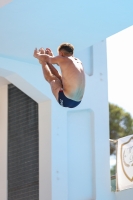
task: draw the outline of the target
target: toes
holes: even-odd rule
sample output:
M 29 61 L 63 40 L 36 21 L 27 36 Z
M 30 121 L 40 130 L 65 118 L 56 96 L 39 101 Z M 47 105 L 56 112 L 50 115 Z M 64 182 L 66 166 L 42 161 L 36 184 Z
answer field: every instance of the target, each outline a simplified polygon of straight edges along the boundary
M 42 55 L 43 54 L 45 53 L 45 50 L 42 48 L 40 48 L 39 51 Z

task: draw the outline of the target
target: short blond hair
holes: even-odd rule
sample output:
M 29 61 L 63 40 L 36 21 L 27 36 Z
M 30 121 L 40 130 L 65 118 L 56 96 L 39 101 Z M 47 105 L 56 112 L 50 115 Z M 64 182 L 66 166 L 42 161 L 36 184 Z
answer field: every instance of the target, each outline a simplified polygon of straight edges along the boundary
M 68 43 L 63 43 L 58 47 L 58 51 L 64 50 L 66 53 L 73 55 L 74 51 L 74 46 L 72 44 Z

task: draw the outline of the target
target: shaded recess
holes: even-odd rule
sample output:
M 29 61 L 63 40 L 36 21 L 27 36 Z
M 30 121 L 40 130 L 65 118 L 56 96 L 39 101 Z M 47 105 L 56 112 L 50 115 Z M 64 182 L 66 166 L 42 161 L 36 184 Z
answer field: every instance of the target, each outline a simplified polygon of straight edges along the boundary
M 39 144 L 38 123 L 38 104 L 24 93 L 12 84 L 11 83 L 8 87 L 8 200 L 39 200 Z

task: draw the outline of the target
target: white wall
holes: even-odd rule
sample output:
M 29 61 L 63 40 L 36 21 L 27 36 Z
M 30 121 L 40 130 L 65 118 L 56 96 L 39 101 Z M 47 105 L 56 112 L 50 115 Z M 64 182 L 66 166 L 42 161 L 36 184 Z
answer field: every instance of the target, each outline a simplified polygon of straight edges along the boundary
M 103 41 L 91 47 L 91 50 L 87 49 L 82 52 L 79 52 L 79 55 L 87 72 L 86 77 L 86 85 L 85 94 L 82 103 L 77 107 L 73 109 L 63 108 L 57 103 L 52 94 L 49 86 L 43 78 L 42 70 L 40 66 L 3 58 L 0 59 L 0 75 L 10 82 L 14 84 L 32 98 L 39 103 L 47 102 L 51 100 L 51 122 L 47 123 L 51 125 L 51 150 L 49 145 L 48 148 L 48 158 L 51 154 L 51 168 L 52 200 L 85 200 L 83 199 L 92 200 L 99 200 L 104 199 L 113 200 L 115 195 L 111 193 L 110 186 L 110 178 L 109 155 L 109 130 L 108 108 L 107 85 L 106 58 L 106 41 Z M 43 177 L 40 183 L 44 182 L 45 178 L 44 175 L 47 170 L 44 170 L 44 174 L 41 166 L 41 177 Z M 41 189 L 40 200 L 46 198 L 43 191 Z M 41 140 L 40 152 L 43 152 L 44 147 Z M 41 157 L 43 158 L 43 153 L 41 153 Z M 42 184 L 39 185 L 42 189 Z M 42 160 L 42 167 L 44 164 Z M 91 63 L 89 62 L 91 57 Z M 48 194 L 48 200 L 50 198 Z M 43 133 L 41 137 L 43 138 Z

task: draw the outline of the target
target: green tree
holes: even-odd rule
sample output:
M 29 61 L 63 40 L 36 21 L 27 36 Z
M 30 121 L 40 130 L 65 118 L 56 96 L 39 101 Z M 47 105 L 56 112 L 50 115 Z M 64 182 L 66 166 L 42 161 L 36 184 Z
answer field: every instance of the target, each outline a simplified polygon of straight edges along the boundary
M 114 165 L 111 169 L 110 171 L 111 175 L 112 176 L 116 174 L 116 165 Z
M 120 107 L 114 104 L 111 104 L 110 102 L 109 107 L 109 113 L 110 129 L 110 139 L 116 140 L 116 139 L 129 135 L 133 134 L 133 119 L 130 114 L 131 113 L 126 112 Z M 110 154 L 115 154 L 115 144 L 111 143 L 110 150 Z

